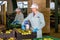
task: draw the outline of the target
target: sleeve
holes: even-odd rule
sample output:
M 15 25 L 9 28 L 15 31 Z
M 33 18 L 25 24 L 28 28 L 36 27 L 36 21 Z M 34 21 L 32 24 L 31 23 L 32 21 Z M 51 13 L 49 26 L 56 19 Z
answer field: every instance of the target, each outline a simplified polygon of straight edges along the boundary
M 24 23 L 27 19 L 28 21 L 30 17 L 30 14 L 23 20 L 22 25 L 24 25 Z
M 14 21 L 18 20 L 17 19 L 17 16 L 16 14 Z
M 22 23 L 24 19 L 24 15 L 22 14 L 21 13 L 20 18 L 21 23 Z
M 45 22 L 43 14 L 40 14 L 40 27 L 37 29 L 41 29 L 45 26 Z

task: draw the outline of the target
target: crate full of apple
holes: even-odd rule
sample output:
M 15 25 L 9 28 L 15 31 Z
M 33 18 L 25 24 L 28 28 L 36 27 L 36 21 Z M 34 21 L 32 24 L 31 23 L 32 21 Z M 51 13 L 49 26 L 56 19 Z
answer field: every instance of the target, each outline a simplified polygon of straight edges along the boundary
M 29 39 L 36 38 L 36 33 L 34 33 L 30 30 L 28 30 L 16 29 L 17 39 L 26 39 L 24 38 Z
M 0 31 L 0 38 L 4 38 L 4 35 L 2 31 Z
M 28 31 L 20 29 L 16 29 L 16 32 L 20 33 L 22 35 L 28 35 L 32 33 L 32 31 L 30 30 L 26 30 Z
M 5 34 L 4 32 L 4 37 L 6 38 L 15 37 L 15 31 L 13 30 L 6 30 Z
M 11 37 L 6 40 L 18 40 L 16 38 L 12 37 Z

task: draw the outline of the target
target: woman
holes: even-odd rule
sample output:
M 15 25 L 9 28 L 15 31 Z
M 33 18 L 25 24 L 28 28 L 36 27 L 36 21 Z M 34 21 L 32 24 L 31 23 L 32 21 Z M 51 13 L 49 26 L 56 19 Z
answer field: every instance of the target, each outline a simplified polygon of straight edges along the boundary
M 42 13 L 38 11 L 38 5 L 36 4 L 32 4 L 31 8 L 32 12 L 32 13 L 29 14 L 25 19 L 22 24 L 23 25 L 25 24 L 23 23 L 27 20 L 29 20 L 31 23 L 31 27 L 32 25 L 31 29 L 33 32 L 37 32 L 37 38 L 42 38 L 42 29 L 45 25 L 45 22 L 44 17 Z
M 18 7 L 15 11 L 16 13 L 15 20 L 11 23 L 14 24 L 22 24 L 23 20 L 24 20 L 24 16 L 19 8 Z

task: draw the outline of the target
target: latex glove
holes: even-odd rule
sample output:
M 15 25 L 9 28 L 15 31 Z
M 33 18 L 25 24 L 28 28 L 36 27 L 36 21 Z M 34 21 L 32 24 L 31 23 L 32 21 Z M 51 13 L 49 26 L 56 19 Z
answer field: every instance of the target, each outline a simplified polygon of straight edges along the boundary
M 19 21 L 15 20 L 17 21 L 14 21 L 14 24 L 19 24 Z
M 16 24 L 14 20 L 11 24 Z
M 36 28 L 32 30 L 34 31 L 32 32 L 37 32 L 38 30 L 38 28 Z
M 24 30 L 25 30 L 25 25 L 22 25 L 21 29 Z

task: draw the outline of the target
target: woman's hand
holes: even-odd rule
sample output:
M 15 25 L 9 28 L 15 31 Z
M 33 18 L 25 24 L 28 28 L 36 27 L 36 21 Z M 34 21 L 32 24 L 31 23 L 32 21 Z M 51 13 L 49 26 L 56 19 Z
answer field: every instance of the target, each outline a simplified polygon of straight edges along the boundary
M 38 30 L 38 28 L 36 28 L 32 30 L 34 31 L 32 32 L 37 32 Z

